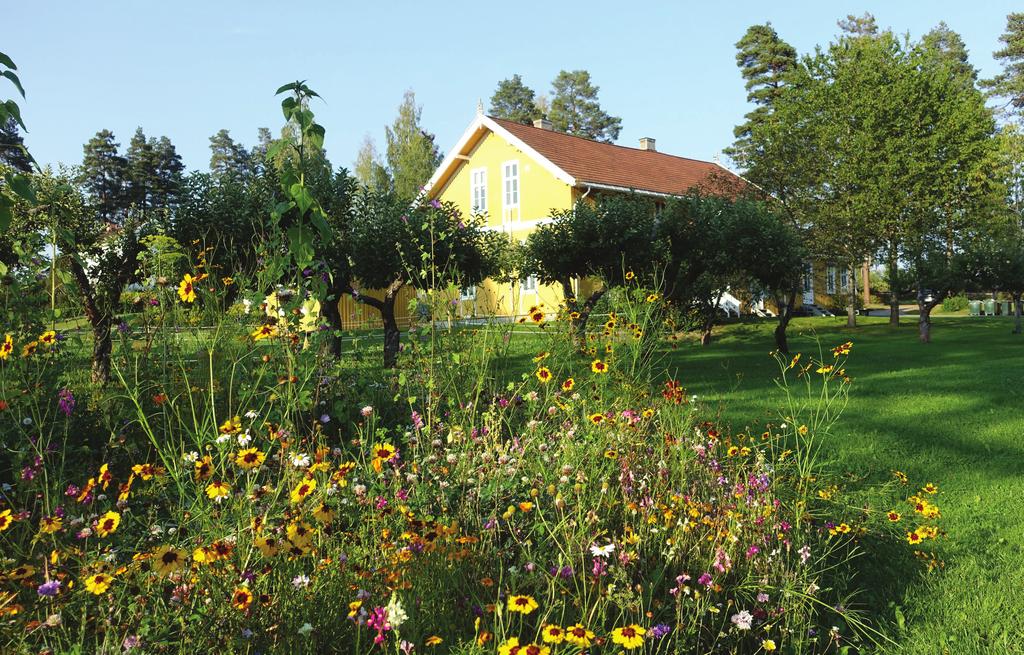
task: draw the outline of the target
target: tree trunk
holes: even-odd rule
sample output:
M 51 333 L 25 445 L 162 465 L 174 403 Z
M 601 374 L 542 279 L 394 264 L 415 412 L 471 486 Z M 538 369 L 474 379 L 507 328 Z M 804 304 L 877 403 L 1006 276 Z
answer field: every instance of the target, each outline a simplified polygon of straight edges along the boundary
M 774 336 L 777 348 L 783 354 L 789 354 L 788 342 L 786 332 L 789 323 L 791 319 L 797 296 L 796 290 L 789 292 L 785 306 L 779 306 L 779 322 L 774 332 Z
M 1022 333 L 1022 293 L 1015 293 L 1013 296 L 1015 311 L 1015 321 L 1013 333 L 1018 334 Z
M 856 316 L 857 286 L 856 283 L 856 268 L 852 265 L 849 271 L 848 290 L 849 294 L 847 312 L 847 327 L 857 327 Z
M 919 329 L 919 340 L 923 343 L 931 343 L 931 328 L 930 313 L 935 304 L 925 304 L 919 303 L 919 319 L 918 323 Z
M 94 339 L 91 370 L 91 381 L 104 386 L 110 379 L 112 346 L 112 319 L 110 315 L 101 315 L 92 323 Z
M 862 266 L 862 298 L 864 307 L 867 307 L 871 303 L 870 292 L 870 260 L 865 260 Z
M 581 305 L 571 287 L 571 281 L 562 280 L 561 284 L 563 292 L 563 296 L 570 311 L 575 311 L 579 313 L 579 318 L 574 321 L 573 330 L 573 338 L 579 343 L 585 343 L 586 333 L 586 328 L 589 317 L 597 303 L 605 294 L 607 289 L 602 288 L 592 293 Z
M 328 292 L 328 297 L 322 306 L 322 311 L 332 330 L 328 343 L 331 354 L 336 357 L 341 355 L 342 343 L 341 335 L 342 325 L 342 320 L 340 312 L 340 307 L 341 291 L 336 289 L 330 289 Z
M 394 295 L 389 294 L 385 296 L 381 311 L 384 329 L 384 368 L 391 369 L 396 367 L 400 348 L 400 333 L 395 315 L 395 299 Z
M 709 309 L 706 311 L 701 332 L 701 345 L 705 346 L 709 345 L 712 339 L 712 333 L 714 322 L 718 308 L 724 293 L 723 291 L 715 300 Z
M 898 271 L 897 267 L 898 265 L 895 259 L 890 259 L 889 266 L 890 308 L 890 315 L 889 322 L 890 326 L 899 326 L 899 290 L 897 282 Z

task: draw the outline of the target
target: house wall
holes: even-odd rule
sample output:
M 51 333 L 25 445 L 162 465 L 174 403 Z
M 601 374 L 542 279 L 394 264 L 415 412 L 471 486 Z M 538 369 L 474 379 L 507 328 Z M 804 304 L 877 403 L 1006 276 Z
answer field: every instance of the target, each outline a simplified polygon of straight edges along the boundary
M 473 198 L 472 178 L 474 170 L 486 170 L 487 205 L 486 224 L 488 229 L 499 231 L 522 243 L 537 226 L 548 221 L 553 209 L 568 209 L 574 204 L 573 189 L 523 152 L 495 134 L 488 132 L 473 148 L 457 170 L 442 187 L 431 193 L 431 197 L 456 204 L 465 215 L 471 214 Z M 562 302 L 562 293 L 559 287 L 521 281 L 503 284 L 487 279 L 475 292 L 475 300 L 459 300 L 459 314 L 463 316 L 479 315 L 518 316 L 526 314 L 530 308 L 543 304 L 545 310 L 552 314 Z M 516 162 L 518 166 L 518 206 L 506 202 L 504 169 L 507 162 Z

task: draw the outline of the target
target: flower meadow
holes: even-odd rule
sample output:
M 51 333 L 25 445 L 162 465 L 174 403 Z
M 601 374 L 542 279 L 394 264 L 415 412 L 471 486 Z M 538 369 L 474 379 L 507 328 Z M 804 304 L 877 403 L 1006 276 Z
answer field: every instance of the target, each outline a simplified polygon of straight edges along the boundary
M 942 566 L 930 549 L 943 536 L 937 486 L 896 473 L 858 497 L 818 461 L 854 383 L 856 346 L 850 342 L 779 360 L 779 417 L 748 433 L 729 433 L 686 389 L 686 379 L 662 369 L 660 354 L 677 345 L 669 307 L 638 279 L 608 295 L 606 315 L 581 335 L 564 309 L 536 307 L 522 322 L 461 327 L 442 320 L 450 304 L 444 292 L 422 294 L 425 320 L 409 329 L 397 369 L 380 369 L 378 350 L 356 338 L 339 357 L 327 348 L 314 272 L 266 294 L 260 281 L 229 277 L 203 255 L 143 291 L 142 311 L 118 329 L 110 385 L 87 383 L 83 338 L 27 315 L 12 323 L 0 344 L 0 650 L 6 653 L 338 652 L 554 654 L 595 653 L 830 653 L 886 650 L 885 630 L 858 605 L 857 557 L 872 549 L 898 547 L 917 555 L 921 572 Z

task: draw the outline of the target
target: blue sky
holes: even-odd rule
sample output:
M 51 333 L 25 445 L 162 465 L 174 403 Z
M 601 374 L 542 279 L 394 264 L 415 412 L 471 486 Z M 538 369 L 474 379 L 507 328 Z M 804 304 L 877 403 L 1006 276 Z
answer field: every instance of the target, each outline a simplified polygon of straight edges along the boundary
M 733 46 L 749 25 L 770 20 L 780 34 L 802 53 L 828 42 L 836 33 L 835 21 L 849 13 L 873 12 L 880 25 L 916 38 L 942 20 L 963 36 L 975 65 L 988 77 L 999 70 L 992 56 L 1014 3 L 1004 0 L 901 2 L 749 2 L 745 1 L 691 2 L 486 2 L 275 2 L 223 0 L 59 2 L 22 2 L 4 10 L 5 32 L 3 50 L 15 60 L 28 95 L 22 110 L 30 131 L 25 140 L 40 163 L 80 162 L 83 143 L 99 129 L 110 128 L 124 146 L 138 125 L 150 136 L 168 135 L 190 169 L 208 167 L 208 137 L 223 127 L 248 146 L 255 142 L 257 127 L 268 126 L 276 133 L 282 121 L 273 91 L 287 81 L 303 78 L 326 100 L 313 108 L 327 131 L 327 153 L 335 165 L 350 166 L 363 135 L 369 132 L 382 150 L 384 126 L 392 120 L 405 89 L 415 90 L 425 127 L 436 134 L 443 151 L 452 146 L 473 116 L 479 98 L 486 104 L 498 80 L 519 72 L 537 92 L 546 92 L 559 69 L 588 69 L 600 89 L 604 109 L 624 119 L 619 143 L 634 146 L 641 135 L 655 137 L 660 151 L 709 160 L 732 140 L 732 129 L 748 109 Z

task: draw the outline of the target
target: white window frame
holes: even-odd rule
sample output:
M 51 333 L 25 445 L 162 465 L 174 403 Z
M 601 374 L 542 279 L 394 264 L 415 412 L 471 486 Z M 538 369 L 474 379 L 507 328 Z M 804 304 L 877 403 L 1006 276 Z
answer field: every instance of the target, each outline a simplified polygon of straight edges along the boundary
M 482 214 L 487 213 L 488 209 L 487 167 L 471 168 L 470 175 L 470 202 L 472 214 Z
M 826 270 L 826 293 L 831 294 L 836 294 L 836 274 L 837 270 L 835 265 L 829 265 Z
M 848 293 L 850 290 L 850 270 L 844 266 L 839 273 L 839 288 L 840 292 L 844 293 Z
M 502 163 L 502 195 L 503 205 L 505 209 L 519 208 L 521 203 L 520 167 L 519 160 L 510 160 Z M 511 167 L 514 167 L 514 175 L 509 175 Z
M 537 293 L 538 289 L 538 281 L 536 277 L 532 275 L 520 280 L 520 290 L 524 293 Z
M 460 291 L 460 299 L 463 301 L 474 301 L 476 298 L 477 288 L 474 284 L 474 286 L 463 288 Z

